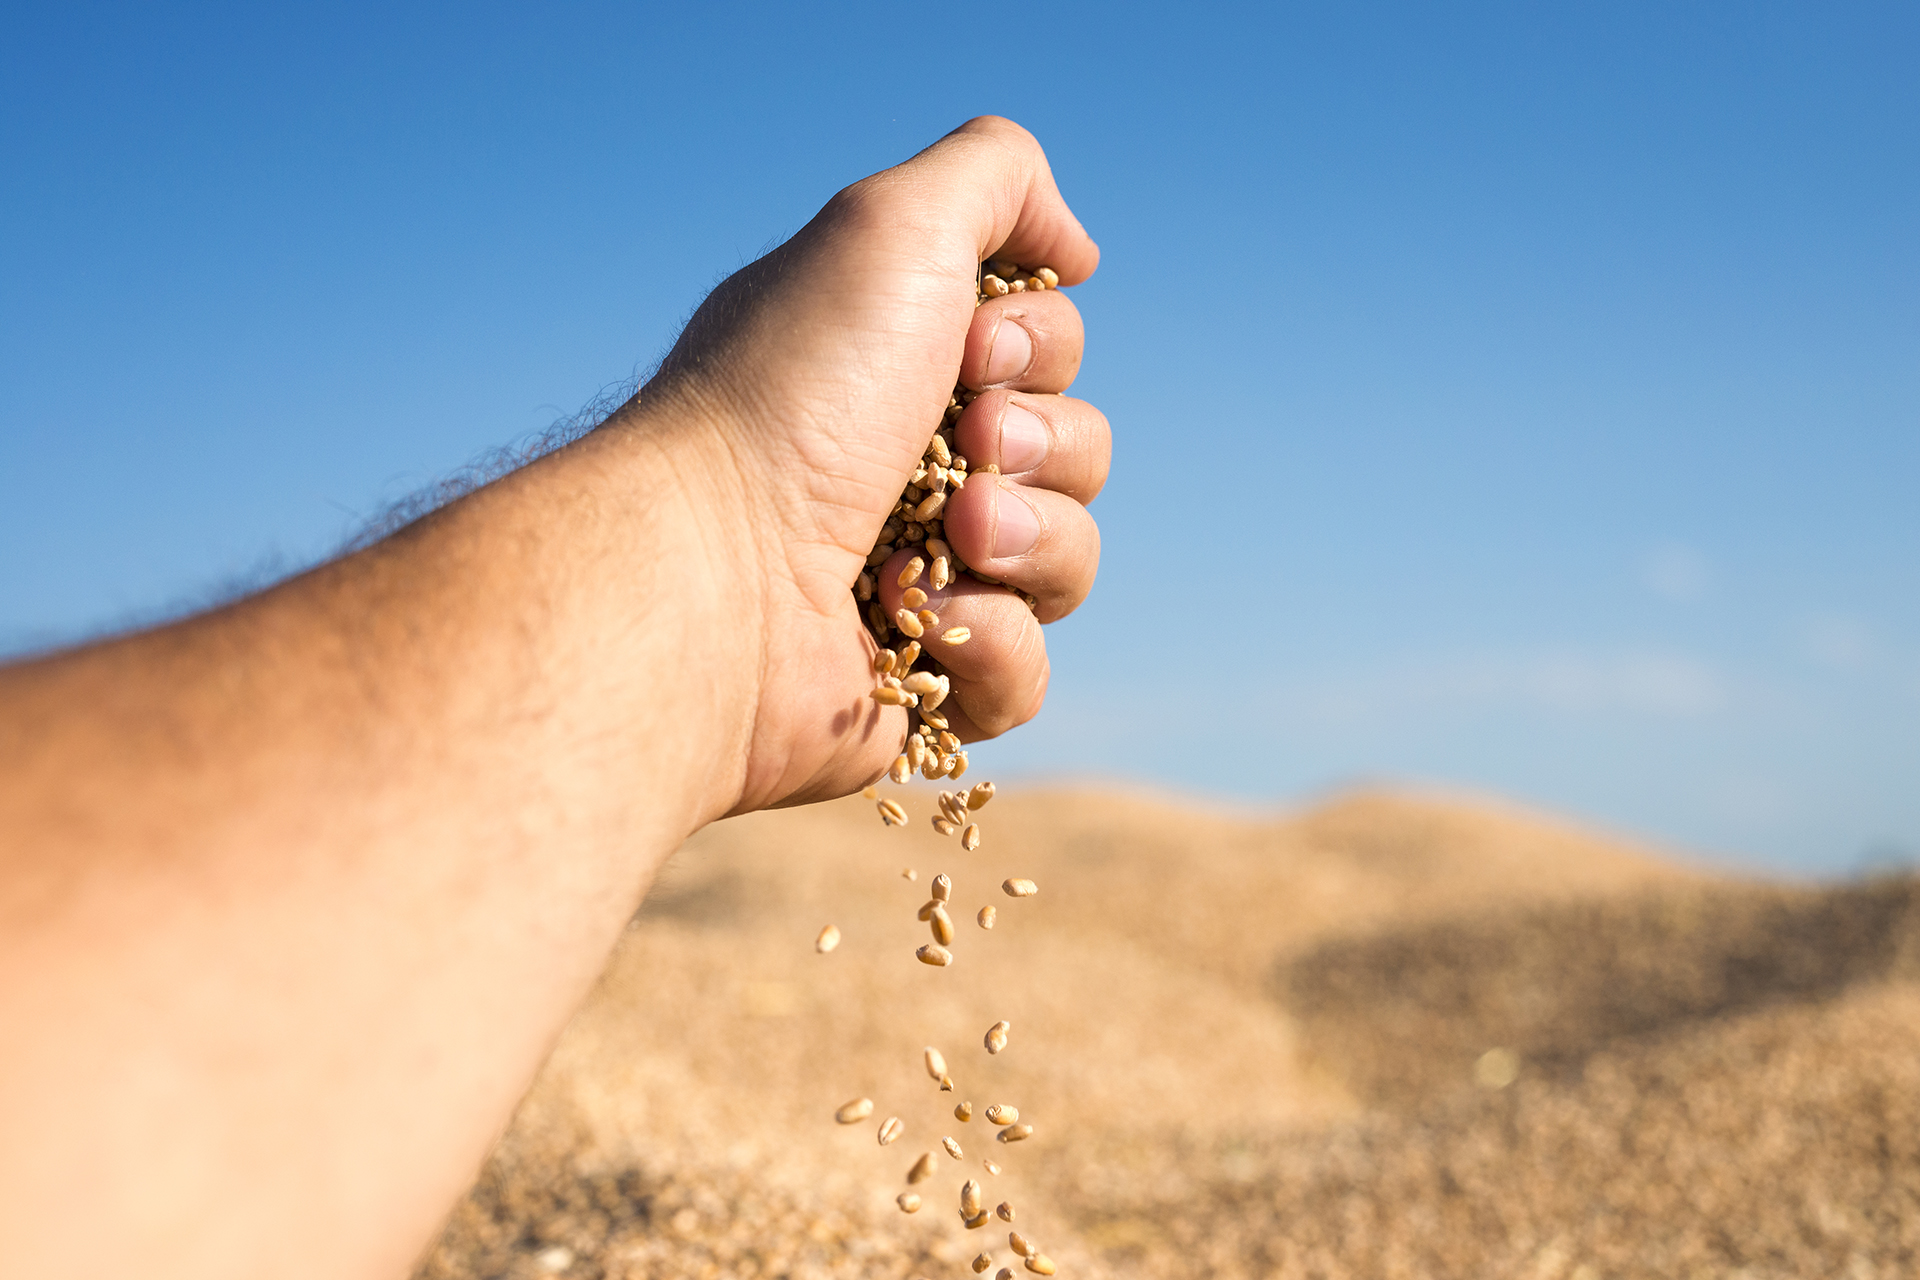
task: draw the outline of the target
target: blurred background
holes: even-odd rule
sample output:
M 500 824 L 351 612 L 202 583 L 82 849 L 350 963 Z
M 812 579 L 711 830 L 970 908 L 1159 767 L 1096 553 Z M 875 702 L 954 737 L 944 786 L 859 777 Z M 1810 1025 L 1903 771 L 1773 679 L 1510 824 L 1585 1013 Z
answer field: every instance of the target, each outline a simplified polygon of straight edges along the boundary
M 999 112 L 1035 130 L 1105 261 L 1076 294 L 1091 340 L 1078 392 L 1105 408 L 1117 433 L 1100 587 L 1083 611 L 1053 628 L 1054 694 L 1043 718 L 984 752 L 999 774 L 1095 776 L 1271 806 L 1366 782 L 1510 797 L 1724 861 L 1815 874 L 1900 863 L 1920 854 L 1920 18 L 1914 5 L 1340 5 L 1176 7 L 1025 5 L 1005 23 L 950 5 L 9 6 L 0 23 L 0 653 L 16 655 L 179 613 L 323 558 L 387 506 L 498 446 L 536 434 L 652 364 L 711 284 L 799 227 L 838 187 L 907 156 L 971 114 Z

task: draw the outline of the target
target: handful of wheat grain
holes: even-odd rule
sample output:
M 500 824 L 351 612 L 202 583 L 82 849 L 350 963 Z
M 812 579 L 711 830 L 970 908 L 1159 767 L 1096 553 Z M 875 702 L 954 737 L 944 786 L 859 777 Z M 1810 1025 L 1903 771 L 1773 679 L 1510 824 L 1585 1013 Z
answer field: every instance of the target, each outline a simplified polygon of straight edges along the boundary
M 960 779 L 969 769 L 969 757 L 940 708 L 951 693 L 951 677 L 921 642 L 935 635 L 942 646 L 964 646 L 972 637 L 966 626 L 944 626 L 921 583 L 940 591 L 964 573 L 990 585 L 1003 585 L 966 565 L 944 538 L 943 512 L 951 493 L 965 488 L 971 469 L 954 442 L 954 427 L 977 393 L 956 385 L 943 416 L 893 510 L 889 514 L 853 588 L 877 646 L 872 669 L 878 681 L 869 695 L 876 703 L 907 708 L 909 733 L 887 776 L 902 785 L 916 773 L 928 780 Z M 970 788 L 941 791 L 931 825 L 941 837 L 958 836 L 963 851 L 977 851 L 983 838 L 975 815 L 995 796 L 994 784 L 983 781 Z M 944 968 L 954 963 L 953 880 L 945 872 L 934 877 L 931 896 L 917 916 L 928 924 L 933 938 L 914 953 L 923 964 Z M 987 260 L 979 278 L 975 304 L 1010 293 L 1058 288 L 1058 275 L 1046 266 L 1027 271 L 1002 260 Z M 1015 1208 L 1005 1200 L 989 1213 L 981 1184 L 970 1177 L 960 1187 L 958 1209 L 965 1230 L 981 1228 L 994 1216 L 1011 1225 Z M 901 606 L 890 616 L 879 601 L 875 571 L 904 547 L 915 551 L 895 580 L 903 592 Z M 984 1112 L 1001 1144 L 1023 1141 L 1035 1132 L 1012 1104 L 993 1103 Z M 1030 1273 L 1053 1275 L 1056 1264 L 1016 1230 L 1008 1242 Z M 943 1054 L 931 1045 L 922 1054 L 926 1072 L 945 1093 L 956 1089 Z M 869 787 L 865 791 L 887 827 L 908 825 L 906 808 Z M 929 1149 L 918 1156 L 905 1177 L 911 1187 L 936 1176 L 940 1158 Z M 1000 1019 L 988 1029 L 983 1042 L 988 1055 L 998 1055 L 1009 1046 L 1010 1023 Z M 871 1117 L 874 1102 L 862 1097 L 840 1107 L 835 1118 L 845 1125 Z M 1001 886 L 1007 896 L 1022 900 L 1039 892 L 1032 879 L 1009 878 Z M 906 1126 L 898 1116 L 888 1116 L 876 1134 L 881 1146 L 902 1137 Z M 922 1208 L 922 1195 L 907 1190 L 896 1197 L 899 1208 L 910 1215 Z M 828 924 L 815 945 L 824 954 L 840 943 L 840 930 Z M 981 930 L 994 929 L 998 910 L 985 904 L 975 918 Z M 939 1145 L 955 1162 L 964 1159 L 960 1142 L 945 1135 Z M 982 1250 L 970 1263 L 976 1275 L 993 1267 L 992 1255 Z M 954 1109 L 955 1120 L 971 1122 L 974 1104 L 963 1100 Z M 985 1159 L 981 1166 L 992 1177 L 1002 1172 L 999 1164 Z M 1038 606 L 1034 596 L 1018 592 L 1030 610 Z M 1011 1280 L 1011 1267 L 999 1270 L 995 1280 Z M 901 874 L 910 881 L 917 878 L 911 867 Z

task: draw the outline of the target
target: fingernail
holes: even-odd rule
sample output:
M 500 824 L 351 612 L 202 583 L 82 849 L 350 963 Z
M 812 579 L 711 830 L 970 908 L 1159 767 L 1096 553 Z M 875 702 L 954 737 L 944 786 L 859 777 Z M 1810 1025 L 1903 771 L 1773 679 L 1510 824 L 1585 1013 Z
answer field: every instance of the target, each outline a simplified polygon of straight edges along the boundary
M 989 386 L 1014 379 L 1026 371 L 1031 363 L 1033 354 L 1031 337 L 1021 324 L 1010 318 L 1003 318 L 996 330 L 990 348 L 984 382 Z
M 1019 473 L 1035 469 L 1045 460 L 1051 444 L 1045 422 L 1035 413 L 1016 404 L 1008 403 L 1002 418 L 997 460 L 1003 473 Z
M 1042 527 L 1037 512 L 1015 492 L 1013 486 L 1001 481 L 996 486 L 993 556 L 997 559 L 1022 555 L 1031 549 L 1037 541 Z

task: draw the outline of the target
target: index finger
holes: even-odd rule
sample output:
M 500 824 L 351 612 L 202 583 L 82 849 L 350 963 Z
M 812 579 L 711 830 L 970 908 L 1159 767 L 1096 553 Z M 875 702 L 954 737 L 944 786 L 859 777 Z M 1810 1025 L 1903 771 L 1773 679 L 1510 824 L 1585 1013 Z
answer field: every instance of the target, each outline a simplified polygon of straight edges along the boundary
M 1067 285 L 1089 278 L 1098 265 L 1099 250 L 1065 203 L 1038 140 L 1022 126 L 999 116 L 982 116 L 969 121 L 910 159 L 849 188 L 852 193 L 869 184 L 909 200 L 937 216 L 935 224 L 953 225 L 957 213 L 975 264 L 993 255 L 1029 266 L 1049 265 Z

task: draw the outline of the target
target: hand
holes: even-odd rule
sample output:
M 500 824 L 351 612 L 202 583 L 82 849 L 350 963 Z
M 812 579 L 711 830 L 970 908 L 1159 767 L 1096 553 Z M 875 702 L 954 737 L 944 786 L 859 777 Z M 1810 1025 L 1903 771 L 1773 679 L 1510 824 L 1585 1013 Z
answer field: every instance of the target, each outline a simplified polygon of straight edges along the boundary
M 1043 700 L 1049 672 L 1040 624 L 1068 614 L 1084 599 L 1098 566 L 1099 532 L 1085 508 L 1104 484 L 1111 446 L 1107 422 L 1093 406 L 1062 395 L 1080 366 L 1084 330 L 1073 303 L 1056 291 L 1007 295 L 974 308 L 977 265 L 989 256 L 1055 269 L 1069 286 L 1093 273 L 1099 252 L 1060 198 L 1038 143 L 1015 123 L 987 116 L 970 122 L 907 162 L 848 187 L 788 243 L 723 283 L 698 311 L 653 381 L 609 429 L 660 430 L 679 440 L 682 465 L 716 521 L 700 543 L 715 549 L 712 571 L 739 589 L 733 632 L 714 641 L 740 647 L 740 670 L 752 679 L 752 718 L 735 812 L 843 795 L 879 777 L 901 747 L 906 712 L 871 702 L 873 645 L 850 589 L 959 381 L 980 392 L 955 428 L 973 478 L 946 506 L 946 537 L 967 564 L 1039 600 L 1033 611 L 1012 591 L 966 578 L 929 597 L 944 626 L 966 625 L 973 637 L 964 647 L 922 641 L 953 676 L 954 692 L 943 708 L 963 741 L 992 737 L 1032 717 Z M 904 549 L 878 571 L 887 610 L 898 608 Z

